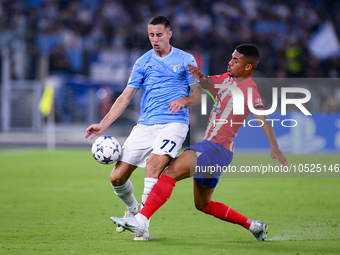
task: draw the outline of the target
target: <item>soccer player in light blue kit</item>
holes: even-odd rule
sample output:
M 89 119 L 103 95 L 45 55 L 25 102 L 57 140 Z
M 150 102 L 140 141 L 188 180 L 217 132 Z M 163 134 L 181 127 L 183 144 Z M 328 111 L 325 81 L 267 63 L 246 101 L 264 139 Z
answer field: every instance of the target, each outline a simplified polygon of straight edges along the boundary
M 129 135 L 123 146 L 121 158 L 116 164 L 110 176 L 111 183 L 115 194 L 125 203 L 127 210 L 124 217 L 131 217 L 139 212 L 153 186 L 157 181 L 161 172 L 178 153 L 186 137 L 188 130 L 189 118 L 188 105 L 199 103 L 201 94 L 200 85 L 188 71 L 188 64 L 197 66 L 195 59 L 192 55 L 170 45 L 171 31 L 169 22 L 164 16 L 155 16 L 148 24 L 148 35 L 153 48 L 138 59 L 133 68 L 126 88 L 113 105 L 108 113 L 100 123 L 89 126 L 86 130 L 86 138 L 91 137 L 91 139 L 100 134 L 110 126 L 124 111 L 137 91 L 143 86 L 143 94 L 141 102 L 141 112 L 138 122 Z M 137 167 L 145 167 L 144 191 L 141 206 L 137 201 L 133 193 L 133 187 L 129 177 Z M 142 236 L 135 236 L 134 240 L 150 240 L 148 229 Z M 121 227 L 117 227 L 116 231 L 121 233 L 125 230 Z M 189 97 L 190 88 L 192 92 Z

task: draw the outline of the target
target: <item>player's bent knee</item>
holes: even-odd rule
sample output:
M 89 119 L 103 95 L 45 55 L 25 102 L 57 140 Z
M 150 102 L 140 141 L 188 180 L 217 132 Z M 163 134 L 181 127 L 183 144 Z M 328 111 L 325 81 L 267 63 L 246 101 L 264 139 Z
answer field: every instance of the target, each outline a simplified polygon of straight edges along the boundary
M 127 178 L 125 178 L 118 176 L 113 170 L 112 173 L 110 175 L 110 179 L 112 186 L 120 186 L 125 184 L 127 180 Z
M 177 172 L 175 168 L 170 168 L 172 169 L 167 168 L 163 173 L 163 174 L 168 176 L 176 180 L 177 181 L 178 181 L 182 178 L 178 178 L 182 175 L 181 174 Z

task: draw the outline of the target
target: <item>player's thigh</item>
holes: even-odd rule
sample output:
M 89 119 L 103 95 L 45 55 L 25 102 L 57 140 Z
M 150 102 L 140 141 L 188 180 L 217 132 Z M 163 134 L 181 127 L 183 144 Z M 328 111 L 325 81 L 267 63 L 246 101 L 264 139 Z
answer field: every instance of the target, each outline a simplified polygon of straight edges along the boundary
M 178 152 L 182 147 L 184 141 L 187 135 L 188 129 L 188 125 L 183 123 L 170 123 L 162 125 L 155 125 L 154 135 L 153 140 L 153 149 L 152 153 L 159 155 L 168 155 L 172 158 L 176 158 L 178 156 Z
M 215 188 L 211 187 L 208 185 L 203 184 L 195 180 L 193 180 L 194 192 L 194 200 L 195 206 L 197 209 L 202 211 L 209 203 L 211 200 L 211 198 Z
M 183 179 L 188 178 L 194 175 L 195 167 L 197 164 L 197 159 L 196 152 L 192 150 L 186 150 L 177 158 L 174 161 L 164 172 L 164 174 L 169 176 L 178 181 Z
M 128 163 L 120 161 L 118 161 L 115 166 L 110 175 L 110 179 L 113 186 L 120 186 L 126 183 L 126 182 L 130 177 L 133 172 L 136 168 L 136 166 L 128 164 Z
M 122 147 L 122 153 L 120 161 L 136 166 L 144 168 L 148 159 L 153 148 L 153 126 L 149 126 L 140 124 L 137 124 L 133 129 Z

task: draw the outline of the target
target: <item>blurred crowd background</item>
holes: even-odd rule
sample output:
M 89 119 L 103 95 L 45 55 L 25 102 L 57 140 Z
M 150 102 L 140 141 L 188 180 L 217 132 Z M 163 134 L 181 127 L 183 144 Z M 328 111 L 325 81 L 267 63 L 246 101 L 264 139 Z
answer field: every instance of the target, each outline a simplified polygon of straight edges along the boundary
M 87 123 L 101 119 L 117 96 L 124 88 L 133 64 L 138 57 L 151 48 L 147 33 L 147 23 L 153 16 L 163 15 L 169 18 L 173 32 L 172 45 L 192 53 L 206 74 L 217 74 L 225 72 L 227 64 L 234 49 L 238 44 L 246 42 L 257 45 L 261 54 L 261 60 L 254 77 L 277 78 L 338 78 L 340 74 L 340 1 L 324 0 L 215 0 L 138 0 L 0 0 L 0 49 L 4 58 L 4 49 L 8 50 L 11 62 L 10 80 L 40 81 L 43 85 L 47 77 L 54 75 L 62 78 L 62 84 L 56 94 L 56 117 L 59 122 L 76 122 Z M 306 87 L 311 90 L 313 99 L 308 106 L 312 111 L 329 112 L 339 112 L 340 85 L 327 84 L 320 86 Z M 95 98 L 100 100 L 100 109 L 94 113 L 95 118 L 88 118 L 83 109 L 89 109 L 89 95 L 86 88 L 95 89 Z M 263 92 L 266 98 L 272 96 L 270 92 Z
M 208 51 L 210 58 L 209 73 L 223 73 L 231 52 L 238 43 L 249 42 L 256 44 L 261 50 L 261 65 L 257 68 L 261 76 L 268 77 L 340 77 L 340 60 L 339 55 L 320 60 L 308 51 L 308 43 L 312 35 L 326 22 L 330 22 L 339 38 L 340 33 L 340 2 L 328 0 L 230 0 L 226 1 L 196 0 L 142 0 L 138 1 L 130 0 L 3 0 L 0 3 L 0 28 L 1 46 L 10 42 L 14 51 L 21 46 L 18 40 L 24 40 L 25 48 L 25 56 L 21 56 L 25 62 L 24 69 L 13 73 L 14 77 L 33 79 L 37 77 L 36 62 L 40 55 L 48 55 L 50 71 L 89 75 L 89 65 L 91 61 L 91 53 L 109 49 L 138 49 L 145 51 L 150 49 L 147 33 L 147 23 L 154 15 L 163 15 L 169 18 L 174 34 L 171 44 L 182 49 L 194 51 Z

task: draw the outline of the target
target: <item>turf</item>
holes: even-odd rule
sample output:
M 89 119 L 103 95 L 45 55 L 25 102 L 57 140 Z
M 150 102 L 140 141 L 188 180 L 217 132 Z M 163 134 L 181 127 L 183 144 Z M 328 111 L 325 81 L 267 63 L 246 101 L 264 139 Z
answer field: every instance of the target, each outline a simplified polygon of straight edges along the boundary
M 340 254 L 340 201 L 339 178 L 222 178 L 215 191 L 213 199 L 225 203 L 249 217 L 266 221 L 269 226 L 269 233 L 266 242 L 258 242 L 245 230 L 239 226 L 223 222 L 213 217 L 205 215 L 194 209 L 191 178 L 177 183 L 171 198 L 152 218 L 150 231 L 153 238 L 150 242 L 134 242 L 131 233 L 118 234 L 109 219 L 110 216 L 122 216 L 125 207 L 114 194 L 109 181 L 109 176 L 112 166 L 101 165 L 94 161 L 89 150 L 59 150 L 52 152 L 41 150 L 0 150 L 0 254 Z M 315 162 L 324 164 L 340 163 L 339 154 L 287 156 L 291 163 L 304 163 Z M 233 165 L 270 163 L 268 154 L 240 154 L 235 155 Z M 136 196 L 139 200 L 142 191 L 144 171 L 138 168 L 131 178 L 134 185 Z M 339 173 L 332 176 L 340 177 Z

